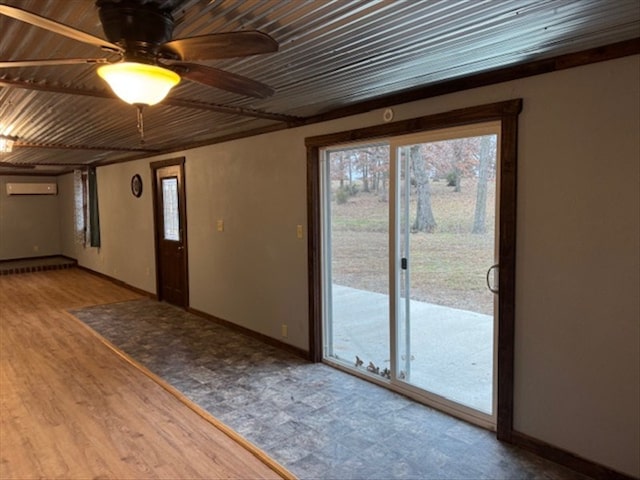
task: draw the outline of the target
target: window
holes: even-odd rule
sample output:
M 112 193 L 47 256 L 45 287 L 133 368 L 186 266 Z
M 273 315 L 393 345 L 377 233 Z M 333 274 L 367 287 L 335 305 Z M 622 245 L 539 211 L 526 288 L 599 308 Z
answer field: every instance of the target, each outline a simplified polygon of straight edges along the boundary
M 179 217 L 178 190 L 178 179 L 175 177 L 162 178 L 163 212 L 164 236 L 165 240 L 179 241 L 180 239 L 179 227 L 180 221 Z

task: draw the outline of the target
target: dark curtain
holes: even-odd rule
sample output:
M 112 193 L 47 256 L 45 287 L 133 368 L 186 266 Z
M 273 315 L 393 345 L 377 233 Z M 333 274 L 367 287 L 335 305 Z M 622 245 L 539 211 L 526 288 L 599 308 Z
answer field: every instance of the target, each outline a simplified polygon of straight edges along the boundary
M 89 208 L 90 232 L 90 247 L 100 247 L 100 234 L 99 215 L 98 200 L 97 183 L 96 170 L 93 166 L 88 169 Z

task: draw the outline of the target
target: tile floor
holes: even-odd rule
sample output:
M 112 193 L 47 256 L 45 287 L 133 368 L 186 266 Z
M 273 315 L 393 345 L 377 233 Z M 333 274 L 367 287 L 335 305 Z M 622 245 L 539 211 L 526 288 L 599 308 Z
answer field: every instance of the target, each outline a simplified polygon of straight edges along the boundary
M 345 480 L 350 479 L 583 479 L 587 478 L 561 466 L 497 441 L 494 434 L 414 402 L 404 397 L 323 364 L 312 364 L 288 353 L 166 304 L 145 299 L 76 310 L 72 313 L 126 353 L 177 388 L 210 413 L 240 433 L 286 467 L 301 479 Z

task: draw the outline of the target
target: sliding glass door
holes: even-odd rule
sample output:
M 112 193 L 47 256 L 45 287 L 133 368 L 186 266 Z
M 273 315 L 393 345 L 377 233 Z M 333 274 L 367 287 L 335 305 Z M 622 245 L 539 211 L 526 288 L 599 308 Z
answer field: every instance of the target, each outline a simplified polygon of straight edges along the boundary
M 374 145 L 352 145 L 324 150 L 322 158 L 323 207 L 324 353 L 326 361 L 490 428 L 495 425 L 494 391 L 495 387 L 494 295 L 489 288 L 495 284 L 492 267 L 497 263 L 496 209 L 497 143 L 500 124 L 496 122 L 393 138 Z
M 323 272 L 325 291 L 324 303 L 326 312 L 324 352 L 326 357 L 347 365 L 371 371 L 390 370 L 389 291 L 388 260 L 389 256 L 388 228 L 389 212 L 389 144 L 372 144 L 325 151 L 323 212 L 324 222 L 325 267 Z
M 494 295 L 487 285 L 487 274 L 496 261 L 498 251 L 495 233 L 497 125 L 485 125 L 472 128 L 447 130 L 391 141 L 397 167 L 395 203 L 396 221 L 395 247 L 396 281 L 396 320 L 392 325 L 397 331 L 397 355 L 396 380 L 404 386 L 422 392 L 434 402 L 455 405 L 458 410 L 481 417 L 492 418 L 494 409 Z

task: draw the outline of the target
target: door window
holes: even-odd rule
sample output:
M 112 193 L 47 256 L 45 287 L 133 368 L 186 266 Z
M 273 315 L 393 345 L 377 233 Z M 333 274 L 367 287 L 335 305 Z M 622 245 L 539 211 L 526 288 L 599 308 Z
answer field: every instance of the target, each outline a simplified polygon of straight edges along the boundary
M 163 212 L 163 218 L 164 232 L 163 237 L 165 240 L 178 241 L 180 240 L 180 236 L 179 232 L 180 228 L 179 207 L 178 200 L 178 180 L 174 177 L 170 177 L 166 178 L 162 178 Z

